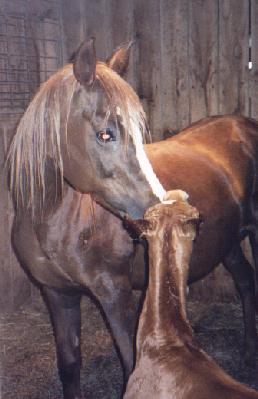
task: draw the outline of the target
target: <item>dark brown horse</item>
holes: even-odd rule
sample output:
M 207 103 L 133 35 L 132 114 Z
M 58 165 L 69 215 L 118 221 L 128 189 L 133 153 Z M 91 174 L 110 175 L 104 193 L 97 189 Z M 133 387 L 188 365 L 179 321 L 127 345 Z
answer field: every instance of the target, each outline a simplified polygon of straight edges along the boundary
M 92 197 L 119 214 L 127 213 L 134 217 L 141 217 L 146 207 L 157 202 L 165 193 L 154 173 L 144 151 L 143 140 L 148 133 L 144 112 L 137 96 L 133 90 L 116 72 L 123 73 L 127 66 L 131 43 L 123 45 L 112 54 L 107 64 L 96 62 L 94 44 L 92 39 L 81 46 L 74 59 L 74 63 L 66 66 L 56 73 L 41 87 L 20 121 L 9 152 L 8 159 L 10 167 L 10 185 L 16 211 L 12 234 L 12 242 L 18 258 L 26 271 L 39 286 L 49 307 L 55 332 L 59 368 L 65 398 L 80 398 L 80 299 L 82 294 L 90 292 L 100 303 L 105 313 L 124 361 L 126 374 L 131 370 L 133 363 L 132 337 L 136 314 L 130 281 L 130 263 L 133 253 L 133 243 L 123 228 L 121 220 L 92 201 L 87 193 L 91 193 Z
M 145 209 L 164 197 L 165 192 L 147 161 L 141 141 L 146 129 L 144 114 L 136 94 L 114 71 L 123 72 L 128 64 L 129 45 L 123 46 L 113 53 L 107 65 L 96 62 L 93 44 L 91 40 L 81 47 L 75 58 L 74 65 L 68 65 L 51 77 L 39 91 L 22 118 L 9 153 L 11 186 L 16 212 L 13 228 L 13 245 L 24 268 L 39 285 L 49 306 L 55 331 L 59 369 L 66 399 L 80 398 L 80 300 L 82 294 L 90 292 L 98 300 L 104 311 L 122 356 L 127 374 L 133 363 L 132 337 L 135 321 L 135 315 L 130 277 L 133 252 L 133 242 L 124 230 L 121 221 L 108 211 L 92 202 L 85 193 L 91 193 L 93 198 L 121 215 L 127 213 L 134 218 L 141 217 Z M 241 296 L 244 310 L 248 361 L 254 361 L 256 339 L 255 326 L 255 303 L 253 270 L 242 254 L 240 242 L 246 232 L 250 232 L 254 249 L 257 248 L 255 206 L 258 139 L 258 124 L 246 118 L 228 116 L 206 119 L 192 126 L 171 140 L 149 145 L 145 148 L 158 177 L 167 189 L 182 188 L 190 194 L 190 200 L 202 213 L 204 220 L 191 260 L 189 283 L 211 272 L 219 262 L 223 262 L 233 276 Z

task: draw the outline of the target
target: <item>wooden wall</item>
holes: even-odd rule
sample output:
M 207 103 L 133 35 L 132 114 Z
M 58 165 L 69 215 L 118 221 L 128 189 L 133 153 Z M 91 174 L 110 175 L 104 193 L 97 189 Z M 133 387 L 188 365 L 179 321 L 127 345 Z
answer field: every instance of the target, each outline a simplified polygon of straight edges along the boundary
M 1 251 L 0 264 L 1 275 L 0 284 L 0 304 L 2 309 L 13 308 L 26 299 L 31 298 L 33 290 L 17 264 L 10 245 L 10 228 L 12 217 L 12 210 L 6 187 L 4 164 L 4 156 L 18 120 L 39 83 L 44 80 L 59 66 L 66 62 L 85 37 L 96 36 L 97 55 L 104 61 L 116 46 L 131 38 L 135 39 L 127 79 L 139 94 L 147 113 L 154 140 L 159 140 L 176 132 L 190 123 L 207 115 L 230 113 L 241 113 L 258 119 L 258 0 L 63 0 L 0 0 L 0 157 L 2 189 L 0 193 L 0 247 Z M 235 295 L 233 285 L 222 269 L 196 285 L 191 294 L 197 298 L 210 296 L 231 299 Z M 251 57 L 252 69 L 247 68 Z
M 84 37 L 95 36 L 98 56 L 104 59 L 109 55 L 113 48 L 129 38 L 136 38 L 131 68 L 128 78 L 140 96 L 148 114 L 153 136 L 156 140 L 162 138 L 165 130 L 177 131 L 192 122 L 210 114 L 235 113 L 257 116 L 257 81 L 255 77 L 257 73 L 257 0 L 137 0 L 133 1 L 115 0 L 77 1 L 79 7 L 73 7 L 68 0 L 64 0 L 63 15 L 65 20 L 74 20 L 78 22 L 74 27 L 71 35 L 69 23 L 64 27 L 66 39 L 66 54 L 70 54 L 74 49 L 74 44 L 80 42 Z M 252 70 L 248 70 L 249 51 L 248 42 L 252 36 L 252 52 L 253 66 Z M 251 23 L 249 16 L 252 10 Z
M 17 123 L 31 98 L 39 85 L 43 81 L 63 63 L 62 48 L 63 36 L 62 31 L 61 2 L 53 0 L 34 1 L 24 0 L 0 0 L 0 179 L 1 183 L 0 200 L 0 310 L 14 309 L 25 301 L 31 300 L 35 291 L 19 265 L 12 250 L 10 237 L 13 213 L 11 201 L 8 194 L 6 178 L 6 171 L 4 166 L 6 153 Z

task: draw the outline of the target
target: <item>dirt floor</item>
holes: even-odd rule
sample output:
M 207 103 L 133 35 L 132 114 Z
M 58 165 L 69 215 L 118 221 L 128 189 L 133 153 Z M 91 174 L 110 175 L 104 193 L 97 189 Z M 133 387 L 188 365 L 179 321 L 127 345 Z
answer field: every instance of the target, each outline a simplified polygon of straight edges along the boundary
M 58 399 L 62 397 L 56 366 L 54 341 L 48 315 L 43 304 L 39 303 L 35 308 L 27 307 L 21 309 L 14 313 L 1 317 L 0 322 L 1 333 L 0 337 L 1 341 L 1 374 L 0 399 Z M 204 349 L 215 358 L 224 369 L 236 379 L 258 389 L 258 372 L 245 366 L 241 360 L 241 350 L 243 343 L 242 312 L 238 304 L 201 304 L 193 301 L 188 307 L 188 312 L 198 338 Z M 122 387 L 122 374 L 120 363 L 108 332 L 96 307 L 89 299 L 84 299 L 82 306 L 82 349 L 83 357 L 82 380 L 82 389 L 87 399 L 119 399 Z

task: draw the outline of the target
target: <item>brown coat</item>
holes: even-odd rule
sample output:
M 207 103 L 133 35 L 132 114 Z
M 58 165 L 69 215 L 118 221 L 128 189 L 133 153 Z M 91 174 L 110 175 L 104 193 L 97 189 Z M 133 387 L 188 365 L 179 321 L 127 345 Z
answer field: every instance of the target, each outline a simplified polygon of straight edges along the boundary
M 258 393 L 237 382 L 230 377 L 204 352 L 196 341 L 186 315 L 185 304 L 185 295 L 189 261 L 192 249 L 192 243 L 195 236 L 195 229 L 194 225 L 198 219 L 198 212 L 185 201 L 177 201 L 170 204 L 158 204 L 146 212 L 144 221 L 140 221 L 136 226 L 148 240 L 149 248 L 149 284 L 142 312 L 140 318 L 137 336 L 137 354 L 136 367 L 129 380 L 124 399 L 168 399 L 231 399 L 258 398 Z

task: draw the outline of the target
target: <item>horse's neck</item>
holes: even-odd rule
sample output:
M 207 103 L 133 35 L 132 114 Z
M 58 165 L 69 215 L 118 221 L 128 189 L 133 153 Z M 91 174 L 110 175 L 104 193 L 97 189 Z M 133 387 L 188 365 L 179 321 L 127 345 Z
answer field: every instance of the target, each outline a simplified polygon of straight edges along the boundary
M 82 194 L 77 191 L 64 181 L 62 189 L 62 194 L 55 200 L 55 188 L 49 186 L 47 200 L 45 201 L 46 205 L 43 211 L 44 212 L 41 218 L 37 219 L 40 225 L 46 223 L 49 225 L 59 225 L 61 226 L 66 225 L 72 227 L 75 223 L 78 228 L 82 228 L 83 225 L 85 229 L 92 223 L 94 210 L 92 212 L 93 205 L 89 194 Z
M 172 230 L 168 229 L 160 234 L 148 238 L 149 248 L 149 283 L 139 325 L 137 337 L 137 346 L 141 348 L 144 340 L 147 336 L 155 340 L 155 344 L 162 345 L 169 343 L 173 345 L 181 341 L 192 339 L 192 331 L 186 316 L 185 301 L 186 283 L 187 279 L 189 258 L 191 253 L 189 246 L 185 247 L 181 237 L 179 236 L 176 225 Z

